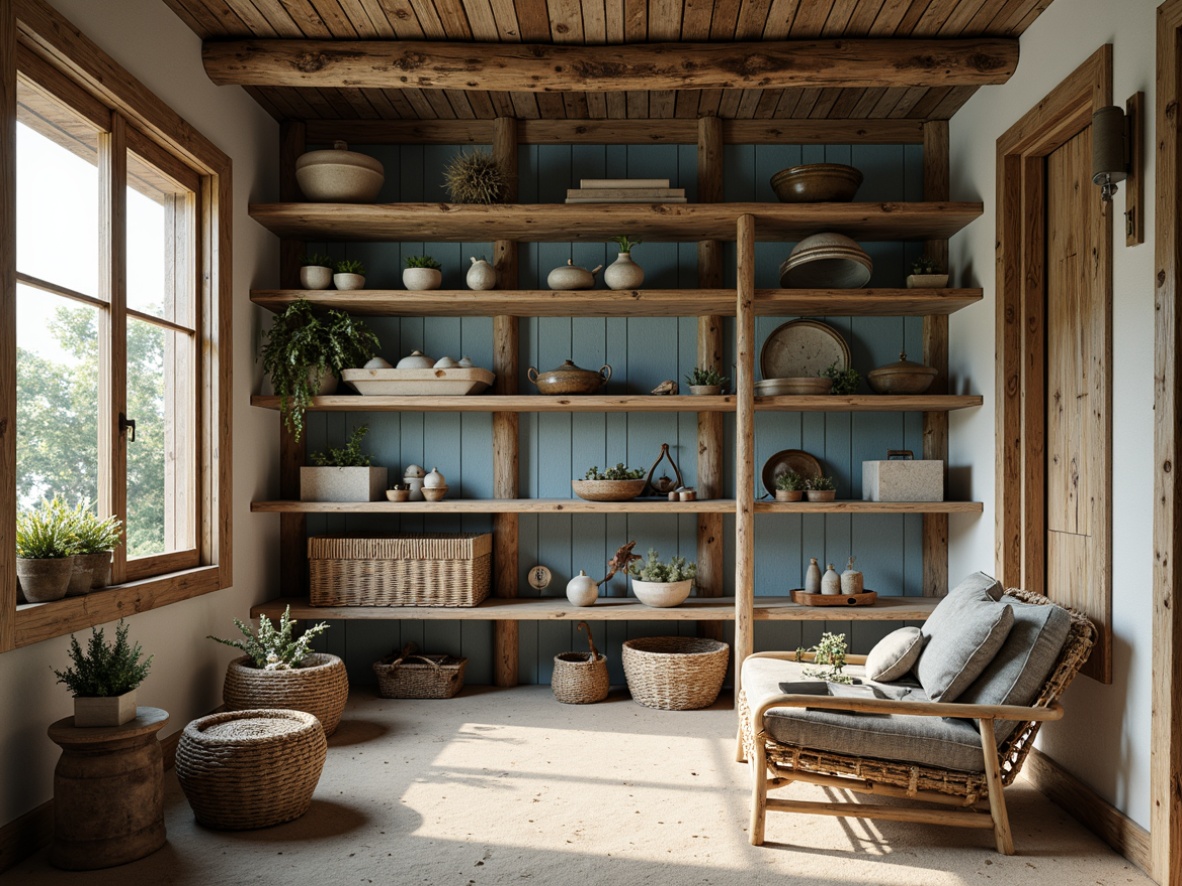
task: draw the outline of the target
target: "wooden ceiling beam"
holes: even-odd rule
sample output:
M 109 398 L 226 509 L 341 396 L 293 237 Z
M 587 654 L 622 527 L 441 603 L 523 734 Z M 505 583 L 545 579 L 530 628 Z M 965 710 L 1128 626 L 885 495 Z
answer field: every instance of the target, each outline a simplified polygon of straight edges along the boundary
M 417 41 L 247 40 L 206 40 L 202 54 L 207 74 L 217 85 L 410 89 L 499 90 L 545 94 L 578 91 L 605 92 L 701 89 L 754 89 L 858 87 L 975 86 L 1005 83 L 1015 71 L 1019 52 L 1017 39 L 882 39 L 767 41 L 754 43 L 655 43 L 612 46 L 610 53 L 597 46 Z

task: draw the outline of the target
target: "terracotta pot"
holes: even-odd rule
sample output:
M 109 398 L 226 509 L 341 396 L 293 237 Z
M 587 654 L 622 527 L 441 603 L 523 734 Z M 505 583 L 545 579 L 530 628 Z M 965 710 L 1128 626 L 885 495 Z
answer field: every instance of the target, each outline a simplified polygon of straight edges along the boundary
M 802 500 L 804 496 L 804 490 L 783 490 L 777 489 L 775 492 L 775 500 L 781 502 L 798 502 Z
M 355 273 L 337 273 L 333 275 L 333 283 L 337 289 L 342 291 L 359 290 L 364 288 L 366 279 L 364 275 Z
M 300 268 L 300 283 L 303 288 L 309 290 L 326 290 L 333 284 L 333 269 L 323 266 L 305 266 Z
M 568 359 L 558 368 L 541 373 L 535 367 L 529 367 L 527 374 L 529 380 L 535 384 L 541 394 L 559 395 L 564 394 L 594 394 L 610 380 L 612 371 L 610 366 L 605 364 L 598 371 L 581 369 Z
M 338 726 L 348 696 L 348 679 L 343 661 L 335 655 L 313 653 L 306 658 L 307 666 L 293 669 L 267 671 L 251 666 L 249 657 L 243 656 L 230 662 L 227 669 L 223 691 L 223 698 L 227 709 L 233 711 L 266 708 L 278 708 L 302 711 L 316 716 L 320 721 L 326 736 L 331 736 Z
M 720 395 L 722 392 L 722 385 L 689 385 L 691 395 L 700 396 Z
M 830 502 L 835 501 L 836 495 L 836 490 L 806 490 L 807 500 L 811 502 Z
M 402 273 L 402 279 L 405 287 L 412 291 L 424 291 L 438 289 L 442 282 L 442 274 L 439 269 L 429 268 L 416 268 L 405 268 Z
M 74 567 L 74 557 L 47 559 L 25 559 L 17 557 L 16 562 L 16 571 L 25 599 L 31 603 L 51 602 L 65 597 Z

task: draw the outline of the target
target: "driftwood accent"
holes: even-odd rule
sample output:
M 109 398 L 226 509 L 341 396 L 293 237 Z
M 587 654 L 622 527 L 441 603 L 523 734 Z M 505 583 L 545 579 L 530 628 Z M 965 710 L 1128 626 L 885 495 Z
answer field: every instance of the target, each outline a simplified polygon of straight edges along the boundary
M 776 41 L 753 43 L 644 43 L 603 46 L 396 41 L 250 40 L 205 41 L 202 55 L 207 74 L 218 85 L 327 88 L 412 89 L 545 93 L 677 90 L 861 87 L 928 87 L 935 81 L 946 87 L 1004 84 L 1016 69 L 1019 51 L 1016 39 L 978 38 L 974 39 L 875 39 Z

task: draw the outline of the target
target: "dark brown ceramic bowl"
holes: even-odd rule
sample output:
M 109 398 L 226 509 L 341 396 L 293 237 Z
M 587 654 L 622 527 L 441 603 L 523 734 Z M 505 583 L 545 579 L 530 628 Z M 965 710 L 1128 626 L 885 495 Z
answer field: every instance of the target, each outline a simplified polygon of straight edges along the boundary
M 803 164 L 782 170 L 771 176 L 771 185 L 779 200 L 786 203 L 815 202 L 851 202 L 863 180 L 863 174 L 856 168 L 840 164 Z

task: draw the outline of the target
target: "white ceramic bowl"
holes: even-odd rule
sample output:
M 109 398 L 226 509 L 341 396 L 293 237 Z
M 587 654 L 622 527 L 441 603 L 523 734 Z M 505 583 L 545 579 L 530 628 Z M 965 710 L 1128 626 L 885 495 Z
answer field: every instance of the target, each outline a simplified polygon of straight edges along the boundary
M 633 577 L 630 582 L 634 595 L 645 605 L 657 608 L 668 608 L 676 606 L 682 603 L 689 597 L 693 583 L 693 579 L 676 582 L 646 582 Z
M 346 143 L 337 141 L 333 149 L 306 152 L 296 160 L 296 178 L 300 188 L 308 200 L 316 202 L 374 202 L 384 182 L 384 171 L 380 161 L 361 153 L 348 151 Z

